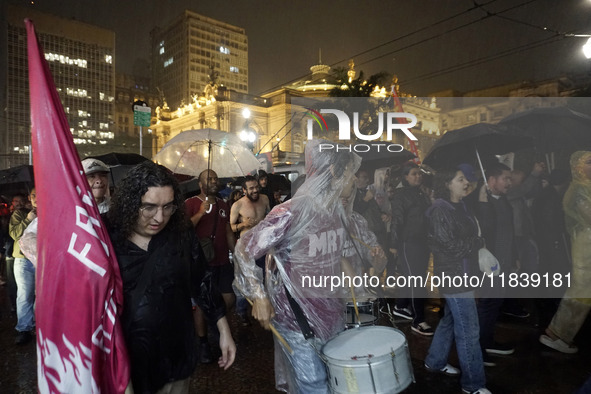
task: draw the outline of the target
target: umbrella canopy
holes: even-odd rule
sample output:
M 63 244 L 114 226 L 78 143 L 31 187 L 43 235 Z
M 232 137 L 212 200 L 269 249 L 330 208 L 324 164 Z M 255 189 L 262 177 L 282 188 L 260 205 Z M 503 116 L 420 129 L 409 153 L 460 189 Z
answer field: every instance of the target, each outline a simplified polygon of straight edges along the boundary
M 576 150 L 582 147 L 587 147 L 591 146 L 591 117 L 587 115 L 574 111 L 566 107 L 549 107 L 545 108 L 536 108 L 513 114 L 503 119 L 499 124 L 504 125 L 513 126 L 507 131 L 533 137 L 535 147 L 544 153 L 554 152 L 560 150 Z
M 449 131 L 440 138 L 423 161 L 423 163 L 432 167 L 437 168 L 465 163 L 478 164 L 478 153 L 484 162 L 496 161 L 495 155 L 500 155 L 533 146 L 533 142 L 530 137 L 513 134 L 509 134 L 507 126 L 483 123 L 473 125 L 455 130 Z
M 33 166 L 29 165 L 20 165 L 20 166 L 9 168 L 4 170 L 0 170 L 0 183 L 1 185 L 17 183 L 34 183 Z
M 212 169 L 221 178 L 245 175 L 256 172 L 261 164 L 250 150 L 236 135 L 218 130 L 212 129 L 201 129 L 181 132 L 166 143 L 160 151 L 154 156 L 153 160 L 165 166 L 175 173 L 194 176 L 198 176 L 203 170 Z
M 133 153 L 126 153 L 113 152 L 98 156 L 93 156 L 91 157 L 100 160 L 106 164 L 110 166 L 123 165 L 133 166 L 149 159 L 141 155 Z
M 388 146 L 396 144 L 388 143 L 383 143 L 383 146 L 380 146 L 380 151 L 371 150 L 367 152 L 356 152 L 362 159 L 361 165 L 360 169 L 366 170 L 372 174 L 377 169 L 391 166 L 415 159 L 417 157 L 412 153 L 405 149 L 399 152 L 392 152 L 388 151 Z M 393 149 L 400 147 L 390 148 L 394 151 L 399 149 Z

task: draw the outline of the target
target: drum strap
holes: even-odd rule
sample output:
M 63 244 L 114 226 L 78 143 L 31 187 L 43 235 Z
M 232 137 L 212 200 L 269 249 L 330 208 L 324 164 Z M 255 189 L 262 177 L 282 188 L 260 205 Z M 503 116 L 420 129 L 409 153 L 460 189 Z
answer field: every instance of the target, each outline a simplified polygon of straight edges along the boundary
M 302 310 L 300 306 L 297 302 L 291 295 L 286 286 L 284 285 L 285 290 L 288 300 L 296 318 L 298 324 L 302 332 L 305 339 L 307 340 L 316 337 L 310 326 L 307 319 Z

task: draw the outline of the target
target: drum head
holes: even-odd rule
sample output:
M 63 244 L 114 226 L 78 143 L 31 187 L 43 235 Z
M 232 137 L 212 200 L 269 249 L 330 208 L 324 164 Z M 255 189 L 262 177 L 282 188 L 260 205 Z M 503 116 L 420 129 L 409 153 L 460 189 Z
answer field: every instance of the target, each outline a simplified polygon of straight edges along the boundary
M 398 349 L 406 343 L 405 335 L 398 330 L 390 327 L 377 326 L 350 329 L 341 333 L 331 340 L 323 347 L 322 352 L 325 356 L 338 360 L 354 360 L 378 357 L 389 353 L 393 350 Z
M 347 313 L 347 324 L 356 324 L 360 323 L 361 325 L 372 324 L 378 319 L 375 316 L 367 314 L 363 314 L 363 313 L 359 314 L 359 321 L 357 320 L 357 316 L 354 314 Z

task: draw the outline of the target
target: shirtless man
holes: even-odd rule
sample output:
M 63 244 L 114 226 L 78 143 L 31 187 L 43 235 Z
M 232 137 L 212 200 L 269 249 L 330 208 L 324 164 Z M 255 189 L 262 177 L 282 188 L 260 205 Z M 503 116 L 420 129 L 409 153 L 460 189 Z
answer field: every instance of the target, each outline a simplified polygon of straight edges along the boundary
M 260 188 L 259 183 L 255 177 L 251 176 L 246 176 L 243 185 L 243 190 L 244 196 L 238 200 L 232 205 L 230 213 L 230 223 L 231 229 L 236 233 L 240 232 L 240 238 L 263 219 L 270 210 L 269 201 L 268 197 L 264 194 L 260 194 Z M 250 321 L 247 314 L 247 306 L 246 301 L 240 293 L 236 292 L 237 297 L 236 308 L 236 312 L 243 326 L 250 326 Z M 264 269 L 265 261 L 265 256 L 264 256 L 255 261 L 260 268 Z
M 246 176 L 243 185 L 244 196 L 232 205 L 230 215 L 230 225 L 233 232 L 239 232 L 241 237 L 246 232 L 258 224 L 266 215 L 270 210 L 269 200 L 267 196 L 260 193 L 260 188 L 258 182 L 254 176 Z

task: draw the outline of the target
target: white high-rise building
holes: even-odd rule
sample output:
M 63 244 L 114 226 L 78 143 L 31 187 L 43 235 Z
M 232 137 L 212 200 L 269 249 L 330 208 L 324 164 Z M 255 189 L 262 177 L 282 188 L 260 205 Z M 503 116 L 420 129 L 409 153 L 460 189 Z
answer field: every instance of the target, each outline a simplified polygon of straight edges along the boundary
M 152 68 L 152 85 L 161 90 L 170 108 L 175 109 L 183 104 L 190 104 L 199 94 L 203 93 L 208 83 L 212 80 L 228 89 L 244 93 L 248 93 L 248 39 L 244 29 L 186 10 L 164 28 L 156 27 L 151 32 Z

